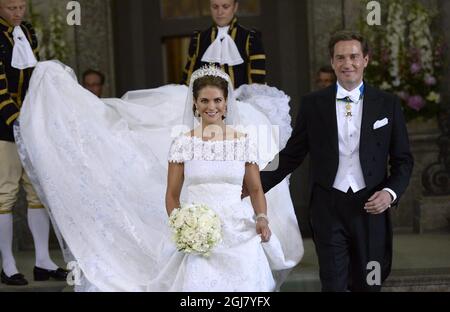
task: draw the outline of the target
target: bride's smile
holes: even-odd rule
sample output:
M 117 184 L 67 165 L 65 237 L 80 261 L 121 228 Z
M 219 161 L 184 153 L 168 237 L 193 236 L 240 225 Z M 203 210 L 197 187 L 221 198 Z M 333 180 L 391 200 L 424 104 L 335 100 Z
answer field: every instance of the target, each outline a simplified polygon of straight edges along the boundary
M 221 125 L 224 123 L 223 120 L 225 118 L 227 102 L 223 91 L 217 87 L 213 86 L 205 86 L 200 90 L 197 98 L 195 101 L 195 107 L 205 126 L 213 124 L 217 125 Z

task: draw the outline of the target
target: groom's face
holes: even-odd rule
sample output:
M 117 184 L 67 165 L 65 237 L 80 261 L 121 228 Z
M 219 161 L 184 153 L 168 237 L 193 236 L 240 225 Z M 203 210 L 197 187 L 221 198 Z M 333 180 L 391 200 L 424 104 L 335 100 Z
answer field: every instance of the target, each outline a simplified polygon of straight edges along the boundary
M 331 61 L 332 66 L 339 82 L 344 87 L 353 88 L 358 86 L 363 79 L 364 71 L 368 64 L 369 59 L 368 55 L 364 56 L 361 44 L 358 40 L 350 40 L 348 41 L 341 41 L 337 42 L 334 48 L 334 55 Z

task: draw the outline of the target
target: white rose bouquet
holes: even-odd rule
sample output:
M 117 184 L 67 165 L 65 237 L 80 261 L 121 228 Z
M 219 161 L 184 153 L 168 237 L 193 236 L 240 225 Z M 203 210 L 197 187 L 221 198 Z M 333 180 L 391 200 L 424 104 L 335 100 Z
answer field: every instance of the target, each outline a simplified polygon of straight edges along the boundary
M 221 225 L 221 221 L 219 217 L 212 209 L 205 205 L 201 204 L 192 204 L 188 205 L 184 205 L 180 208 L 174 209 L 169 218 L 169 224 L 173 234 L 173 239 L 179 251 L 198 254 L 205 256 L 209 256 L 211 251 L 222 239 Z

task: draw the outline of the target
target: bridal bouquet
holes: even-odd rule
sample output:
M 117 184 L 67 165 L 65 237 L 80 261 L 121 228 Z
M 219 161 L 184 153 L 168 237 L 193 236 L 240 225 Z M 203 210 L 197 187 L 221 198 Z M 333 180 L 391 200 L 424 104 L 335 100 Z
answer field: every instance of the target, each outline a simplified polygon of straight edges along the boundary
M 179 251 L 187 253 L 194 253 L 209 257 L 211 250 L 222 240 L 221 225 L 221 221 L 219 217 L 212 209 L 205 205 L 199 204 L 191 204 L 189 205 L 184 205 L 180 208 L 175 209 L 171 214 L 169 220 L 169 224 L 173 234 L 173 239 Z

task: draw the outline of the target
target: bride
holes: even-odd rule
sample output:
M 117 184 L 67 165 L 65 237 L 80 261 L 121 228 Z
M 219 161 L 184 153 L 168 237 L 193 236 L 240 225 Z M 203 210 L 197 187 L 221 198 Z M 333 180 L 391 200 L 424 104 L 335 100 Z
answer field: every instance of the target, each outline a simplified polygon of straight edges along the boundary
M 100 100 L 78 85 L 70 68 L 55 62 L 41 62 L 35 69 L 16 132 L 16 139 L 22 161 L 40 197 L 46 205 L 63 238 L 66 256 L 74 257 L 84 276 L 77 290 L 84 291 L 277 291 L 290 270 L 302 259 L 303 247 L 286 180 L 268 193 L 266 202 L 259 179 L 259 168 L 264 168 L 288 139 L 290 129 L 280 113 L 287 105 L 286 96 L 277 90 L 266 86 L 243 86 L 234 94 L 229 76 L 215 67 L 201 68 L 194 73 L 189 87 L 172 85 L 150 90 L 130 92 L 121 99 Z M 222 222 L 222 242 L 213 249 L 209 257 L 179 252 L 171 238 L 167 216 L 182 203 L 205 203 L 218 214 Z M 250 201 L 240 199 L 243 181 L 251 192 Z

